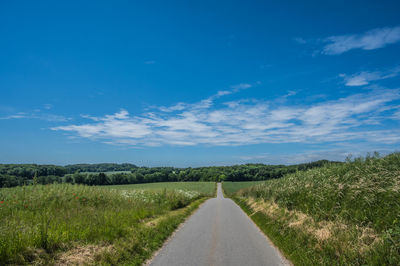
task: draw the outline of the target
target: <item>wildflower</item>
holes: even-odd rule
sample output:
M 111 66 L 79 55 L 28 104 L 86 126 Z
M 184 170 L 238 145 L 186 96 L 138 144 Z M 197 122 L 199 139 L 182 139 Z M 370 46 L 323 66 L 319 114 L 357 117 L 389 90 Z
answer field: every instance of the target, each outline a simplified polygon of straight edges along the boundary
M 0 201 L 0 204 L 4 203 L 4 201 Z

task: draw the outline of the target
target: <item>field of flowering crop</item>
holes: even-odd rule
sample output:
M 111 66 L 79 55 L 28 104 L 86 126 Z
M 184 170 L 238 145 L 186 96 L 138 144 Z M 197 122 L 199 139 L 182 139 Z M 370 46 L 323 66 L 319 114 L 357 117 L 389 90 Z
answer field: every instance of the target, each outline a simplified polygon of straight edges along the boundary
M 169 185 L 163 189 L 154 190 L 143 187 L 137 188 L 127 186 L 118 188 L 112 187 L 108 188 L 66 184 L 38 185 L 0 189 L 0 265 L 11 264 L 74 264 L 78 263 L 89 264 L 105 263 L 110 264 L 140 264 L 148 258 L 164 241 L 185 218 L 205 199 L 214 193 L 216 183 L 205 183 L 209 193 L 200 192 L 196 189 L 190 190 L 190 186 L 183 189 L 178 185 Z

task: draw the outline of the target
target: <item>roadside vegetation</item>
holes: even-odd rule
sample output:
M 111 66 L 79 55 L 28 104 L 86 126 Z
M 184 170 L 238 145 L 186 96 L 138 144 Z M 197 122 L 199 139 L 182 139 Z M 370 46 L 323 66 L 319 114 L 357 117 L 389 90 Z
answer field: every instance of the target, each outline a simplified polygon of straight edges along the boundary
M 156 190 L 153 185 L 142 184 L 138 186 L 103 187 L 66 184 L 34 185 L 0 189 L 0 265 L 11 264 L 15 265 L 34 264 L 42 265 L 101 264 L 127 264 L 140 265 L 156 250 L 160 247 L 166 239 L 189 214 L 195 209 L 207 198 L 215 194 L 215 182 L 192 184 L 169 183 L 159 184 Z
M 395 153 L 381 158 L 377 155 L 349 160 L 343 164 L 327 164 L 322 167 L 294 173 L 279 179 L 269 180 L 264 183 L 240 190 L 232 196 L 236 201 L 295 265 L 400 265 L 400 153 Z

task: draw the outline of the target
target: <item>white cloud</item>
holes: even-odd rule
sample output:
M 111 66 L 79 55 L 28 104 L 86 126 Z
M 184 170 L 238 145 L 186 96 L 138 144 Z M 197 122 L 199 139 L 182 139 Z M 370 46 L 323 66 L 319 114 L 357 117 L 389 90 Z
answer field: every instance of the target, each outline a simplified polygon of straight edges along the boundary
M 159 109 L 164 112 L 168 112 L 179 111 L 185 109 L 186 104 L 184 103 L 180 102 L 170 107 L 160 107 Z
M 232 91 L 226 90 L 222 91 L 218 91 L 217 95 L 218 97 L 226 95 L 232 94 Z
M 44 109 L 49 110 L 53 108 L 53 105 L 51 104 L 44 104 Z
M 51 130 L 65 131 L 82 137 L 115 144 L 139 146 L 181 145 L 195 145 L 226 146 L 265 143 L 318 143 L 356 140 L 369 142 L 394 143 L 400 142 L 400 130 L 384 126 L 388 119 L 395 119 L 399 107 L 392 105 L 394 101 L 400 100 L 400 90 L 381 89 L 353 95 L 331 101 L 327 101 L 307 106 L 303 105 L 277 104 L 273 101 L 250 100 L 242 100 L 226 103 L 222 102 L 218 104 L 217 99 L 221 97 L 220 93 L 196 103 L 180 103 L 172 107 L 167 111 L 160 108 L 155 112 L 148 112 L 137 116 L 133 116 L 123 109 L 115 114 L 98 117 L 84 116 L 92 120 L 86 123 L 54 127 Z
M 295 40 L 294 41 L 300 44 L 306 44 L 307 42 L 304 38 L 298 37 L 293 39 Z
M 144 64 L 149 65 L 155 64 L 157 62 L 153 60 L 147 60 L 149 61 L 144 61 Z
M 400 41 L 400 26 L 394 27 L 377 28 L 369 31 L 362 34 L 356 34 L 336 36 L 332 36 L 325 39 L 324 41 L 330 44 L 324 45 L 323 52 L 325 54 L 332 55 L 341 54 L 350 50 L 355 49 L 372 50 L 385 47 L 386 45 L 395 43 Z
M 40 113 L 40 110 L 36 110 L 33 112 L 27 113 L 23 112 L 19 112 L 15 114 L 0 117 L 0 120 L 20 119 L 36 119 L 51 122 L 66 122 L 71 120 L 72 119 L 63 116 L 52 114 L 44 113 Z
M 235 90 L 240 90 L 250 88 L 252 87 L 252 85 L 247 83 L 240 83 L 242 84 L 238 84 L 230 87 L 233 88 Z
M 394 150 L 390 148 L 384 148 L 375 146 L 371 146 L 348 144 L 344 143 L 338 145 L 339 147 L 329 149 L 315 150 L 300 152 L 293 154 L 273 154 L 267 153 L 252 155 L 245 155 L 236 157 L 242 161 L 246 161 L 250 163 L 283 164 L 295 164 L 306 163 L 324 159 L 334 161 L 344 161 L 348 157 L 356 158 L 355 157 L 365 156 L 371 152 L 371 151 L 375 151 L 382 155 L 388 154 Z
M 350 76 L 344 75 L 346 74 L 341 74 L 340 77 L 343 77 L 345 82 L 345 85 L 348 86 L 361 86 L 369 84 L 370 81 L 372 81 L 380 79 L 380 74 L 377 72 L 361 72 Z
M 28 116 L 23 112 L 19 112 L 15 114 L 14 114 L 1 117 L 0 116 L 0 120 L 5 120 L 16 119 L 20 119 L 25 118 Z
M 192 104 L 188 104 L 181 102 L 169 107 L 164 106 L 156 108 L 157 109 L 163 112 L 167 112 L 181 111 L 189 108 L 196 109 L 206 109 L 211 107 L 213 103 L 213 101 L 223 96 L 233 94 L 238 92 L 241 90 L 247 89 L 253 87 L 253 85 L 251 84 L 246 83 L 242 83 L 240 84 L 234 85 L 230 87 L 232 89 L 228 90 L 225 90 L 219 91 L 215 94 L 210 97 L 203 100 L 199 102 Z M 256 85 L 261 84 L 258 82 L 256 82 Z
M 400 105 L 399 107 L 398 105 L 397 110 L 394 114 L 393 112 L 392 119 L 396 120 L 400 120 Z
M 339 76 L 343 78 L 346 86 L 360 86 L 367 85 L 372 81 L 381 80 L 395 77 L 399 75 L 400 73 L 400 67 L 396 67 L 396 68 L 384 72 L 378 71 L 371 72 L 367 71 L 363 71 L 352 75 L 340 74 Z
M 71 118 L 60 115 L 52 114 L 47 112 L 54 107 L 52 104 L 44 104 L 42 109 L 38 108 L 31 110 L 23 112 L 18 112 L 10 114 L 4 116 L 0 116 L 0 120 L 22 119 L 34 119 L 41 120 L 49 122 L 66 122 L 71 120 Z M 44 113 L 43 109 L 45 109 Z

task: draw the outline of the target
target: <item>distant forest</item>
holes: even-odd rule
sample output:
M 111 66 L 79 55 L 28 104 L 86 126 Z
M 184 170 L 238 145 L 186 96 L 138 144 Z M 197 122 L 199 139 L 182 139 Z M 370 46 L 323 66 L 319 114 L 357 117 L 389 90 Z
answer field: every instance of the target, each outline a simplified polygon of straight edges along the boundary
M 320 167 L 328 163 L 338 163 L 324 160 L 314 162 L 287 166 L 282 165 L 247 164 L 243 165 L 203 167 L 195 168 L 153 167 L 139 167 L 133 164 L 126 163 L 122 164 L 107 163 L 97 164 L 78 164 L 62 166 L 52 165 L 20 164 L 0 164 L 0 187 L 10 187 L 22 185 L 60 183 L 71 183 L 91 185 L 105 185 L 128 184 L 159 182 L 194 181 L 255 181 L 279 178 L 286 174 L 317 167 Z

